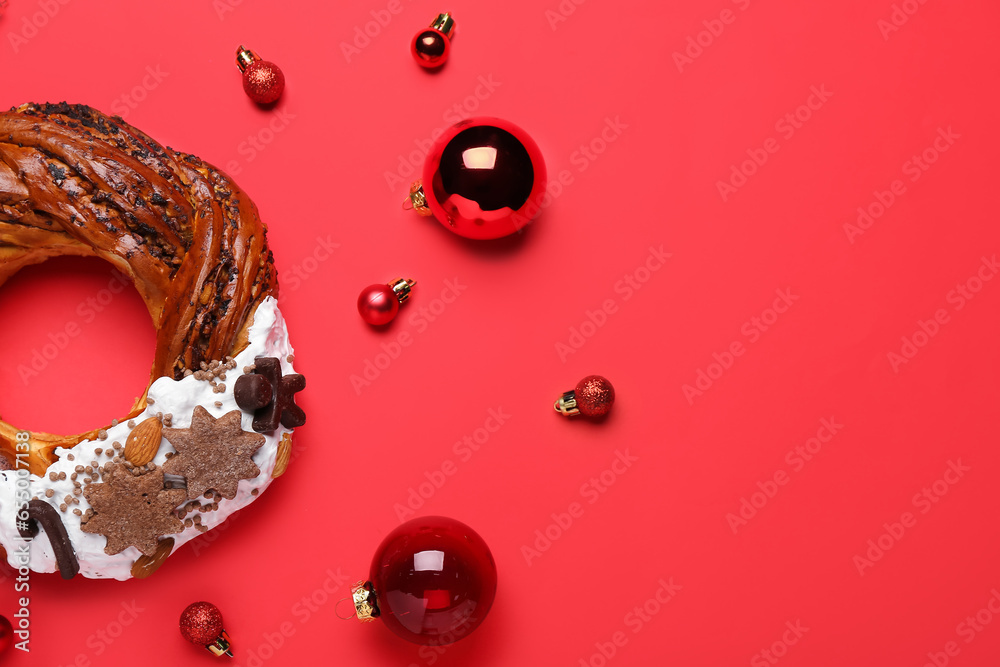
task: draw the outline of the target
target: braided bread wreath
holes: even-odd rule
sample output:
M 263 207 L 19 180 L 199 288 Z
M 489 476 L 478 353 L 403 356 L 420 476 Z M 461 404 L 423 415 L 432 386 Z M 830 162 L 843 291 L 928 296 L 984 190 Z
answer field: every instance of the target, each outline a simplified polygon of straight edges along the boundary
M 71 576 L 124 579 L 147 576 L 181 545 L 225 520 L 228 515 L 252 502 L 288 464 L 292 429 L 306 421 L 293 396 L 306 382 L 292 370 L 293 352 L 277 302 L 276 273 L 256 207 L 228 176 L 194 156 L 167 149 L 117 117 L 110 118 L 87 106 L 62 104 L 26 104 L 0 114 L 0 285 L 20 268 L 59 255 L 98 256 L 132 279 L 158 330 L 150 385 L 122 419 L 85 433 L 68 436 L 22 431 L 0 420 L 0 554 L 13 566 Z M 26 557 L 25 539 L 34 536 Z

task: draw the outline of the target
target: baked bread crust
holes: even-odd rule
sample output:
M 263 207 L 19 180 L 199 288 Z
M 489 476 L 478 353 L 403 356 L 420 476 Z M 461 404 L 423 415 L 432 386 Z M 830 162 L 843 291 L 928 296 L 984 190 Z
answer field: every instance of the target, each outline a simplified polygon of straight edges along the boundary
M 21 268 L 60 255 L 96 256 L 106 260 L 131 278 L 147 307 L 157 332 L 150 382 L 164 375 L 179 380 L 187 369 L 197 370 L 201 363 L 236 355 L 244 347 L 254 311 L 267 295 L 277 297 L 277 278 L 263 225 L 253 202 L 226 174 L 196 157 L 166 148 L 120 118 L 107 116 L 87 106 L 64 104 L 28 104 L 0 113 L 0 284 Z M 56 458 L 53 450 L 95 438 L 100 428 L 69 436 L 30 432 L 28 468 L 39 477 Z M 17 428 L 0 420 L 0 453 L 13 468 Z M 123 420 L 140 413 L 146 406 L 145 390 Z

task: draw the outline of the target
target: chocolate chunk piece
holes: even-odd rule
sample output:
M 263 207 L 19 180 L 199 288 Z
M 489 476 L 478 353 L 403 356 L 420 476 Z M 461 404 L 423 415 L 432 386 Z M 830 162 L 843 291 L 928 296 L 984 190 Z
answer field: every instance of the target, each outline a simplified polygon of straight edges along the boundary
M 79 571 L 79 564 L 65 527 L 57 511 L 53 506 L 38 498 L 34 498 L 26 505 L 21 508 L 28 516 L 27 522 L 18 522 L 18 527 L 21 537 L 27 539 L 35 537 L 38 533 L 40 525 L 48 537 L 54 553 L 60 574 L 65 579 L 72 579 Z
M 256 374 L 240 376 L 235 383 L 234 396 L 239 407 L 244 410 L 252 412 L 268 405 L 273 399 L 272 385 L 268 379 L 262 375 Z
M 256 404 L 265 399 L 261 393 L 265 383 L 251 378 L 262 377 L 271 388 L 269 401 L 255 408 L 252 428 L 259 433 L 275 431 L 279 423 L 287 428 L 295 428 L 304 424 L 306 420 L 305 412 L 295 403 L 295 394 L 304 389 L 306 384 L 304 376 L 299 374 L 282 376 L 280 362 L 276 357 L 257 357 L 254 364 L 253 373 L 239 378 L 234 391 L 239 392 L 242 383 L 247 405 Z M 240 407 L 249 411 L 251 408 L 243 406 L 237 394 L 237 402 Z

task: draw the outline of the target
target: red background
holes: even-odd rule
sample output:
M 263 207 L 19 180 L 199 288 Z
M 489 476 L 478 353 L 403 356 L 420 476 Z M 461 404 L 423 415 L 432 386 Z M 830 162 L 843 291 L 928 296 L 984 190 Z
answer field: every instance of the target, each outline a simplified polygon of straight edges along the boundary
M 269 228 L 298 367 L 308 378 L 308 424 L 295 434 L 297 458 L 267 494 L 221 529 L 181 549 L 152 579 L 123 582 L 31 577 L 32 652 L 3 657 L 11 665 L 211 663 L 211 655 L 180 640 L 176 617 L 189 602 L 206 598 L 222 608 L 240 665 L 342 663 L 377 665 L 774 664 L 758 652 L 773 651 L 783 665 L 926 665 L 932 658 L 962 667 L 994 665 L 1000 653 L 1000 622 L 986 606 L 999 582 L 996 426 L 1000 280 L 987 281 L 960 309 L 956 290 L 1000 250 L 995 201 L 997 170 L 995 3 L 908 0 L 897 7 L 888 0 L 826 4 L 748 1 L 475 3 L 381 2 L 279 4 L 247 1 L 10 0 L 0 24 L 0 106 L 66 99 L 120 114 L 159 140 L 228 169 L 255 200 Z M 123 413 L 145 384 L 154 337 L 141 300 L 129 289 L 87 323 L 76 308 L 103 290 L 112 275 L 102 262 L 66 260 L 24 270 L 0 290 L 0 411 L 16 427 L 70 433 L 100 425 Z M 496 604 L 480 630 L 441 653 L 406 645 L 384 629 L 337 620 L 329 572 L 360 580 L 380 539 L 399 521 L 395 508 L 449 460 L 456 469 L 416 512 L 451 515 L 473 526 L 491 546 L 500 571 Z M 553 179 L 565 170 L 568 182 L 526 234 L 496 243 L 468 243 L 400 208 L 410 179 L 406 156 L 460 114 L 503 116 L 526 129 L 540 145 Z M 282 66 L 289 84 L 277 109 L 259 110 L 243 95 L 232 55 L 240 42 Z M 619 392 L 613 415 L 600 425 L 553 415 L 551 402 L 589 372 L 606 375 Z M 377 333 L 360 322 L 353 304 L 362 287 L 399 276 L 420 281 L 391 329 Z M 444 8 L 459 22 L 449 64 L 437 75 L 421 71 L 408 56 L 408 40 Z M 17 369 L 70 321 L 83 329 L 37 376 L 23 381 Z M 466 461 L 452 448 L 500 407 L 510 418 Z M 404 331 L 413 339 L 369 385 L 356 390 L 351 381 Z M 905 364 L 889 361 L 940 309 L 945 320 Z M 607 299 L 614 309 L 573 354 L 559 350 Z M 795 459 L 825 418 L 843 426 L 809 461 Z M 588 482 L 610 468 L 618 450 L 638 458 L 601 494 Z M 898 179 L 892 203 L 861 235 L 851 231 L 861 206 L 877 212 Z M 0 613 L 13 613 L 13 580 L 5 567 Z M 652 274 L 641 270 L 653 246 L 672 256 Z M 784 314 L 767 313 L 778 289 L 797 297 Z M 452 304 L 435 303 L 449 279 L 466 286 Z M 583 513 L 565 530 L 551 524 L 576 501 Z M 684 396 L 701 371 L 717 377 L 701 395 Z M 887 550 L 869 566 L 857 564 L 880 537 Z M 743 499 L 763 506 L 734 530 Z M 934 163 L 914 172 L 910 160 L 927 150 Z M 950 461 L 969 469 L 941 484 Z M 661 581 L 682 587 L 662 605 Z M 732 178 L 740 186 L 723 198 L 718 183 Z M 629 294 L 624 276 L 647 280 Z M 522 547 L 546 548 L 528 561 Z

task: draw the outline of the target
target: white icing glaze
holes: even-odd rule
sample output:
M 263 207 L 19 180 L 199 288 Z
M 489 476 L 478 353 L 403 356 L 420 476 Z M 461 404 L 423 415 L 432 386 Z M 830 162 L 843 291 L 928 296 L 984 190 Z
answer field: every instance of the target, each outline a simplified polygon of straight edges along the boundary
M 273 297 L 267 297 L 257 308 L 249 334 L 249 344 L 235 359 L 237 367 L 227 372 L 225 392 L 215 394 L 209 382 L 189 376 L 178 381 L 167 377 L 158 378 L 150 387 L 148 395 L 154 402 L 133 420 L 137 424 L 156 413 L 172 414 L 172 428 L 189 428 L 194 407 L 201 404 L 215 418 L 239 409 L 232 394 L 235 381 L 257 356 L 270 356 L 280 359 L 283 374 L 295 373 L 287 357 L 294 352 L 288 341 L 286 325 Z M 71 449 L 59 448 L 55 453 L 60 459 L 47 469 L 45 477 L 30 476 L 30 496 L 44 499 L 57 509 L 66 495 L 72 495 L 74 484 L 70 477 L 77 465 L 87 466 L 95 459 L 102 465 L 110 459 L 105 455 L 95 456 L 95 448 L 110 449 L 115 441 L 124 444 L 131 429 L 124 422 L 107 429 L 107 440 L 85 440 Z M 89 578 L 129 579 L 134 561 L 142 554 L 133 546 L 115 555 L 105 554 L 106 538 L 101 535 L 82 532 L 80 526 L 82 517 L 74 514 L 71 509 L 78 508 L 85 513 L 89 504 L 81 494 L 78 502 L 61 514 L 80 565 L 80 574 Z M 278 444 L 284 434 L 291 431 L 279 425 L 276 431 L 264 434 L 265 442 L 252 457 L 261 472 L 255 479 L 239 481 L 236 498 L 219 500 L 219 510 L 201 513 L 203 525 L 211 530 L 233 513 L 252 502 L 254 488 L 261 494 L 271 482 Z M 0 544 L 7 550 L 9 563 L 15 567 L 14 557 L 15 549 L 23 544 L 15 526 L 15 471 L 2 471 L 0 475 Z M 30 568 L 36 572 L 53 572 L 57 570 L 54 553 L 43 530 L 31 543 Z M 195 525 L 171 536 L 175 541 L 174 550 L 202 534 Z M 176 451 L 164 438 L 153 462 L 162 467 L 168 452 Z M 243 430 L 252 432 L 253 413 L 242 411 Z M 66 480 L 51 481 L 48 474 L 66 472 Z M 55 491 L 52 498 L 45 498 L 47 488 Z M 72 453 L 75 459 L 70 461 L 66 455 Z

